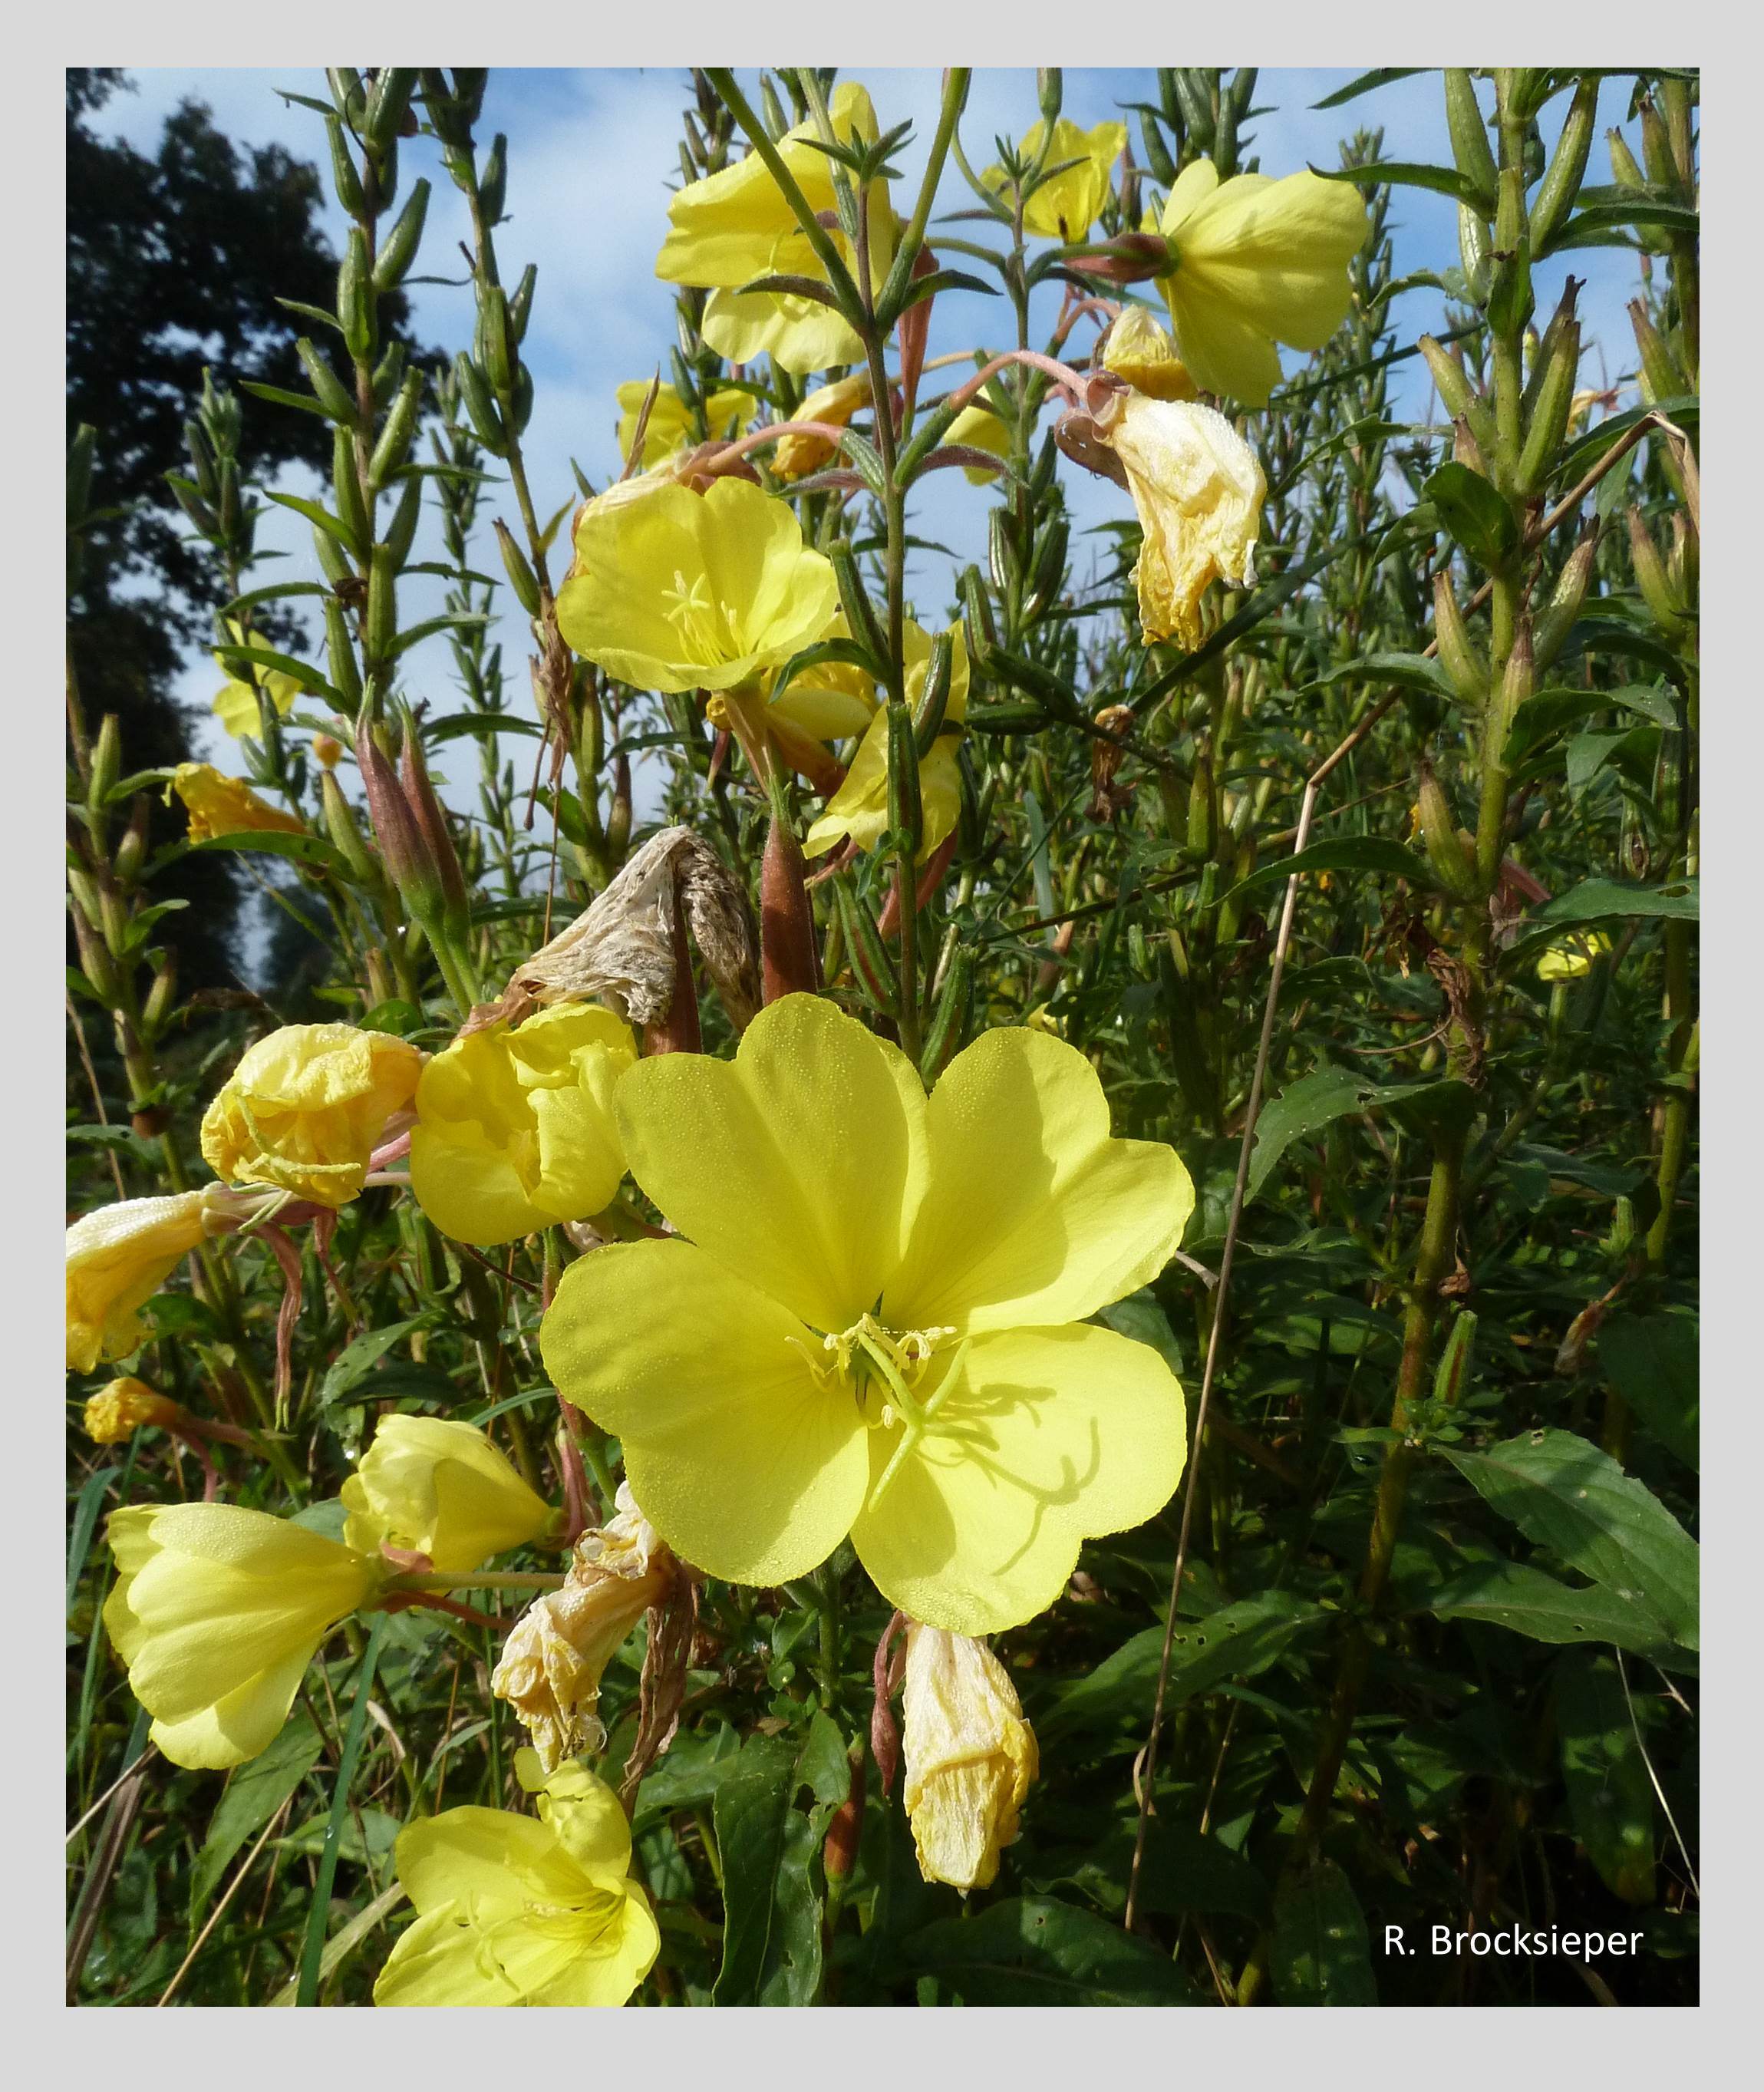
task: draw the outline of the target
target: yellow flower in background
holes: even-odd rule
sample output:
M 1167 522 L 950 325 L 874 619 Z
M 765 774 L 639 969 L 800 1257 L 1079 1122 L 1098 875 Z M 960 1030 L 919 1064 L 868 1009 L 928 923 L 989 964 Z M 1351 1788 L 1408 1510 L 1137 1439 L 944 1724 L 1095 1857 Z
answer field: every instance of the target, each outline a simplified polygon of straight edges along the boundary
M 192 762 L 178 764 L 172 776 L 172 787 L 188 809 L 189 841 L 201 842 L 218 836 L 261 832 L 305 834 L 306 826 L 299 818 L 270 806 L 244 780 L 229 776 L 209 764 Z
M 1347 313 L 1352 293 L 1347 265 L 1365 242 L 1370 222 L 1357 188 L 1304 171 L 1278 179 L 1260 174 L 1238 175 L 1221 182 L 1213 162 L 1197 158 L 1178 175 L 1159 218 L 1147 218 L 1146 229 L 1160 231 L 1175 248 L 1174 270 L 1161 279 L 1179 354 L 1200 387 L 1254 407 L 1263 405 L 1282 377 L 1276 343 L 1313 351 L 1328 340 Z
M 108 1445 L 123 1442 L 143 1425 L 164 1428 L 179 1420 L 184 1414 L 180 1404 L 159 1394 L 136 1377 L 122 1376 L 87 1400 L 83 1414 L 83 1429 L 96 1444 Z
M 855 413 L 871 403 L 871 383 L 868 371 L 861 370 L 810 392 L 788 417 L 793 421 L 818 421 L 845 428 Z M 787 481 L 799 478 L 820 468 L 835 456 L 837 447 L 829 439 L 797 433 L 779 440 L 772 454 L 772 469 L 778 477 Z
M 1547 949 L 1537 962 L 1536 971 L 1539 981 L 1550 984 L 1584 977 L 1590 972 L 1593 962 L 1611 949 L 1611 940 L 1606 934 L 1595 930 L 1572 933 L 1559 940 Z
M 1196 646 L 1201 637 L 1200 602 L 1213 579 L 1246 585 L 1250 580 L 1267 483 L 1255 454 L 1222 416 L 1206 406 L 1176 401 L 1153 401 L 1128 391 L 1113 395 L 1094 419 L 1097 434 L 1122 461 L 1144 534 L 1135 573 L 1140 618 L 1148 642 L 1174 638 L 1185 649 Z
M 533 1750 L 520 1751 L 514 1766 L 523 1788 L 538 1796 L 538 1820 L 508 1811 L 464 1806 L 407 1824 L 394 1848 L 397 1874 L 419 1916 L 397 1941 L 374 1988 L 379 2007 L 612 2007 L 624 2004 L 656 1961 L 660 1934 L 644 1891 L 629 1878 L 630 1829 L 615 1793 L 587 1770 L 573 1763 L 545 1775 Z
M 1147 397 L 1161 400 L 1193 400 L 1197 395 L 1196 384 L 1178 355 L 1172 338 L 1144 306 L 1130 304 L 1113 322 L 1103 346 L 1102 366 Z
M 411 1150 L 412 1192 L 435 1225 L 452 1238 L 484 1247 L 515 1239 L 554 1223 L 590 1218 L 610 1205 L 625 1169 L 611 1107 L 614 1087 L 637 1057 L 636 1040 L 625 1022 L 597 1005 L 569 1002 L 542 1010 L 513 1030 L 500 1021 L 459 1038 L 427 1063 L 417 1091 Z
M 205 1239 L 207 1195 L 202 1191 L 115 1203 L 83 1217 L 67 1228 L 66 1253 L 67 1369 L 90 1372 L 102 1359 L 121 1359 L 138 1346 L 145 1333 L 138 1311 L 162 1287 L 184 1258 Z
M 874 711 L 844 782 L 804 837 L 804 854 L 811 858 L 833 848 L 849 834 L 862 849 L 872 849 L 888 826 L 888 747 L 886 711 L 871 689 Z M 954 828 L 960 813 L 960 776 L 956 754 L 968 697 L 969 671 L 962 626 L 950 627 L 953 644 L 949 689 L 945 715 L 949 731 L 940 732 L 919 764 L 923 822 L 919 860 L 923 862 Z M 916 711 L 923 696 L 932 643 L 931 636 L 910 619 L 903 623 L 906 701 Z
M 383 1416 L 366 1455 L 339 1491 L 347 1513 L 344 1542 L 364 1554 L 374 1554 L 383 1543 L 428 1556 L 436 1571 L 466 1572 L 478 1568 L 495 1555 L 532 1541 L 556 1523 L 556 1513 L 534 1492 L 479 1429 L 462 1422 L 404 1414 Z
M 906 1631 L 902 1746 L 905 1779 L 903 1796 L 923 1877 L 967 1891 L 989 1886 L 997 1877 L 1000 1851 L 1018 1835 L 1020 1807 L 1038 1771 L 1038 1748 L 1008 1674 L 984 1641 L 909 1621 Z
M 380 1566 L 355 1550 L 285 1519 L 236 1506 L 210 1503 L 127 1507 L 111 1515 L 107 1532 L 119 1576 L 104 1611 L 105 1625 L 128 1672 L 135 1697 L 153 1718 L 151 1738 L 168 1759 L 187 1768 L 219 1769 L 242 1763 L 262 1753 L 280 1731 L 307 1665 L 333 1627 L 376 1595 L 383 1583 Z
M 958 414 L 943 439 L 945 446 L 962 447 L 992 453 L 1003 461 L 1010 457 L 1010 434 L 1000 417 L 984 406 L 975 403 Z M 997 469 L 964 465 L 961 469 L 971 484 L 983 485 L 998 477 Z
M 647 469 L 699 439 L 686 407 L 675 387 L 659 385 L 646 429 L 640 467 Z M 754 406 L 751 396 L 745 391 L 726 388 L 711 392 L 705 403 L 707 424 L 711 438 L 733 438 Z M 629 459 L 642 405 L 651 390 L 650 383 L 639 380 L 619 384 L 616 395 L 620 412 L 616 439 L 620 459 Z
M 201 1131 L 201 1152 L 218 1176 L 230 1182 L 265 1184 L 335 1210 L 360 1195 L 372 1152 L 383 1141 L 388 1119 L 410 1105 L 425 1060 L 418 1048 L 397 1037 L 339 1022 L 283 1027 L 249 1048 L 204 1115 Z
M 637 1506 L 628 1483 L 619 1485 L 616 1515 L 606 1527 L 586 1532 L 577 1544 L 564 1587 L 536 1599 L 512 1630 L 491 1680 L 493 1692 L 510 1702 L 530 1735 L 542 1766 L 550 1774 L 565 1759 L 604 1749 L 607 1732 L 597 1714 L 600 1682 L 605 1668 L 647 1610 L 669 1591 L 676 1571 L 671 1552 Z
M 575 564 L 558 597 L 559 629 L 573 649 L 628 685 L 666 692 L 729 689 L 781 663 L 820 637 L 837 607 L 837 585 L 831 562 L 805 545 L 798 519 L 785 503 L 741 478 L 719 478 L 701 495 L 677 483 L 655 485 L 639 499 L 590 504 L 577 518 Z
M 808 1573 L 848 1536 L 879 1590 L 917 1619 L 965 1635 L 1000 1632 L 1043 1610 L 1063 1589 L 1083 1538 L 1138 1525 L 1167 1502 L 1182 1468 L 1187 1426 L 1181 1389 L 1156 1351 L 1084 1320 L 1150 1281 L 1178 1246 L 1194 1201 L 1189 1174 L 1168 1146 L 1111 1139 L 1107 1100 L 1088 1061 L 1059 1040 L 1021 1028 L 988 1033 L 953 1060 L 928 1100 L 907 1058 L 821 998 L 793 993 L 759 1012 L 730 1062 L 683 1052 L 641 1061 L 620 1084 L 616 1109 L 633 1176 L 684 1238 L 608 1245 L 571 1264 L 541 1328 L 543 1362 L 561 1394 L 620 1439 L 632 1489 L 657 1529 L 681 1557 L 717 1578 L 767 1587 Z
M 1087 132 L 1063 116 L 1056 122 L 1045 166 L 1053 169 L 1069 161 L 1079 162 L 1044 181 L 1024 204 L 1023 226 L 1029 232 L 1073 244 L 1083 240 L 1110 192 L 1113 171 L 1126 145 L 1126 128 L 1118 121 L 1105 121 Z M 1031 164 L 1041 147 L 1045 126 L 1039 120 L 1020 140 L 1018 158 Z M 1009 184 L 1002 166 L 989 166 L 980 176 L 984 186 L 1002 197 L 1008 197 Z
M 783 368 L 798 374 L 859 361 L 863 352 L 860 339 L 835 309 L 802 296 L 759 292 L 741 296 L 741 287 L 765 276 L 786 274 L 827 281 L 826 273 L 789 205 L 758 153 L 750 150 L 740 161 L 679 190 L 669 201 L 669 230 L 655 266 L 659 279 L 711 290 L 702 325 L 705 342 L 732 362 L 746 363 L 767 352 Z M 837 210 L 833 160 L 809 140 L 820 136 L 812 119 L 787 132 L 777 151 L 811 208 L 818 214 Z M 861 84 L 844 81 L 835 87 L 828 111 L 836 139 L 875 141 L 878 127 L 870 98 Z M 870 184 L 867 213 L 871 282 L 880 286 L 892 262 L 898 231 L 885 181 Z M 849 269 L 854 266 L 852 247 L 836 221 L 829 236 Z
M 217 654 L 213 658 L 229 680 L 214 698 L 211 709 L 227 733 L 236 738 L 259 737 L 262 728 L 257 691 L 223 657 Z M 279 718 L 287 719 L 300 687 L 295 678 L 279 670 L 259 668 L 260 681 Z M 233 644 L 240 646 L 263 643 L 230 619 L 225 623 L 227 633 Z

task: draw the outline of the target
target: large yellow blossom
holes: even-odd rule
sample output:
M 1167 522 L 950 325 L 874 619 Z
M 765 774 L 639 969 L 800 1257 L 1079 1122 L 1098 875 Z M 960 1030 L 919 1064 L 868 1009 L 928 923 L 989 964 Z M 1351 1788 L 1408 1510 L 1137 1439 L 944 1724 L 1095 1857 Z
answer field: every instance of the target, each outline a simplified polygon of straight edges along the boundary
M 1102 366 L 1148 398 L 1163 400 L 1193 400 L 1198 394 L 1195 381 L 1178 357 L 1172 339 L 1144 306 L 1130 304 L 1113 322 L 1103 346 Z
M 826 282 L 826 273 L 785 197 L 758 153 L 750 150 L 736 163 L 681 189 L 669 202 L 670 229 L 656 262 L 656 274 L 664 281 L 709 288 L 702 331 L 709 345 L 733 362 L 745 363 L 768 351 L 782 367 L 799 374 L 860 361 L 863 344 L 837 310 L 802 296 L 759 292 L 739 296 L 742 286 L 767 275 L 798 275 Z M 812 210 L 818 214 L 835 212 L 834 162 L 814 143 L 819 132 L 812 119 L 792 129 L 779 143 L 779 153 Z M 828 111 L 836 139 L 875 140 L 878 128 L 871 100 L 861 84 L 846 81 L 836 86 Z M 880 286 L 893 259 L 897 230 L 884 180 L 871 184 L 867 205 L 871 282 Z M 849 269 L 854 269 L 854 250 L 836 222 L 829 236 Z
M 577 1544 L 564 1585 L 536 1599 L 512 1630 L 491 1683 L 495 1695 L 509 1701 L 529 1731 L 543 1767 L 549 1773 L 567 1758 L 605 1748 L 606 1731 L 597 1714 L 600 1683 L 605 1667 L 646 1611 L 668 1592 L 676 1573 L 672 1554 L 637 1506 L 627 1482 L 617 1492 L 616 1515 L 606 1527 L 586 1532 Z
M 1161 279 L 1181 358 L 1201 387 L 1256 407 L 1264 404 L 1282 376 L 1276 342 L 1308 351 L 1322 347 L 1343 319 L 1351 296 L 1347 265 L 1366 240 L 1369 221 L 1356 188 L 1304 171 L 1278 179 L 1260 174 L 1237 175 L 1221 183 L 1213 162 L 1197 158 L 1179 175 L 1156 223 L 1148 215 L 1147 229 L 1160 231 L 1176 250 L 1174 270 Z
M 523 1788 L 538 1796 L 539 1819 L 481 1807 L 461 1807 L 409 1823 L 398 1837 L 394 1856 L 398 1875 L 419 1916 L 398 1940 L 374 1986 L 374 2003 L 383 2007 L 620 2006 L 655 1963 L 660 1934 L 644 1891 L 629 1878 L 630 1828 L 615 1794 L 586 1768 L 570 1763 L 545 1776 L 534 1751 L 521 1751 L 514 1764 Z
M 646 470 L 698 440 L 693 422 L 676 387 L 665 384 L 659 386 L 646 427 L 641 466 Z M 733 438 L 753 407 L 753 400 L 746 391 L 724 387 L 711 392 L 705 402 L 707 424 L 711 438 Z M 620 383 L 616 391 L 620 413 L 616 439 L 620 459 L 629 458 L 642 406 L 651 389 L 648 383 L 640 380 Z
M 67 1368 L 90 1372 L 102 1359 L 121 1359 L 138 1346 L 144 1333 L 138 1311 L 162 1286 L 184 1258 L 213 1230 L 204 1223 L 212 1200 L 203 1190 L 168 1196 L 134 1199 L 103 1207 L 74 1222 L 67 1230 L 66 1257 Z
M 1051 169 L 1074 160 L 1078 162 L 1042 183 L 1024 205 L 1023 224 L 1027 231 L 1070 243 L 1083 241 L 1109 193 L 1113 171 L 1126 145 L 1126 130 L 1118 121 L 1105 121 L 1087 132 L 1063 116 L 1056 122 L 1046 164 Z M 1041 147 L 1045 126 L 1038 120 L 1018 143 L 1018 158 L 1032 164 Z M 1002 166 L 989 166 L 980 176 L 984 186 L 1001 196 L 1007 196 L 1009 184 Z
M 363 1554 L 373 1554 L 383 1542 L 427 1556 L 436 1571 L 467 1572 L 479 1567 L 494 1555 L 532 1541 L 556 1522 L 556 1513 L 525 1483 L 480 1429 L 463 1422 L 395 1413 L 381 1419 L 370 1450 L 339 1491 L 347 1512 L 344 1541 Z
M 1149 642 L 1174 637 L 1186 649 L 1196 646 L 1201 636 L 1200 603 L 1208 586 L 1215 578 L 1240 584 L 1250 581 L 1266 482 L 1256 456 L 1221 414 L 1200 404 L 1148 400 L 1130 390 L 1113 395 L 1096 417 L 1096 432 L 1122 462 L 1142 528 L 1143 541 L 1135 575 L 1142 627 Z
M 909 1622 L 906 1632 L 902 1746 L 905 1772 L 904 1798 L 923 1877 L 966 1891 L 990 1885 L 997 1875 L 1000 1851 L 1018 1835 L 1019 1809 L 1038 1770 L 1037 1746 L 1007 1672 L 983 1640 Z
M 781 663 L 820 637 L 836 607 L 837 586 L 830 561 L 804 545 L 800 525 L 789 506 L 747 480 L 717 478 L 702 495 L 677 483 L 657 483 L 637 498 L 588 504 L 577 519 L 574 565 L 558 597 L 559 629 L 572 647 L 625 683 L 666 692 L 729 689 Z
M 1059 1040 L 1023 1029 L 990 1032 L 955 1057 L 928 1098 L 907 1058 L 820 998 L 793 993 L 760 1012 L 730 1063 L 685 1052 L 642 1061 L 621 1083 L 616 1109 L 633 1176 L 685 1238 L 612 1244 L 571 1265 L 541 1329 L 543 1361 L 560 1393 L 621 1440 L 631 1486 L 657 1529 L 682 1558 L 715 1576 L 765 1587 L 807 1573 L 847 1537 L 882 1593 L 918 1619 L 965 1634 L 999 1632 L 1044 1610 L 1065 1586 L 1083 1537 L 1134 1527 L 1166 1502 L 1182 1468 L 1186 1432 L 1182 1390 L 1157 1351 L 1083 1320 L 1151 1280 L 1178 1246 L 1194 1199 L 1187 1171 L 1165 1145 L 1110 1139 L 1108 1104 L 1088 1061 Z
M 214 659 L 228 680 L 213 700 L 211 709 L 226 732 L 235 738 L 258 737 L 263 730 L 257 690 L 218 653 Z M 275 669 L 259 668 L 260 681 L 279 718 L 288 718 L 300 686 L 292 676 Z M 225 627 L 234 646 L 253 645 L 255 637 L 230 619 Z
M 542 1010 L 514 1030 L 501 1021 L 462 1036 L 427 1063 L 417 1087 L 411 1149 L 411 1187 L 421 1206 L 444 1234 L 482 1247 L 507 1242 L 554 1223 L 590 1218 L 610 1204 L 625 1168 L 611 1110 L 614 1086 L 638 1057 L 633 1034 L 621 1020 L 599 1005 L 573 1002 Z
M 359 1195 L 373 1151 L 383 1139 L 387 1120 L 410 1105 L 424 1062 L 419 1048 L 392 1035 L 334 1022 L 283 1027 L 249 1048 L 205 1113 L 201 1129 L 201 1154 L 217 1175 L 231 1182 L 266 1184 L 335 1210 Z
M 308 1663 L 333 1626 L 377 1594 L 383 1582 L 382 1567 L 356 1550 L 282 1519 L 236 1506 L 208 1503 L 123 1508 L 111 1516 L 107 1533 L 119 1579 L 104 1610 L 104 1621 L 138 1701 L 153 1717 L 151 1739 L 172 1762 L 188 1767 L 218 1769 L 241 1763 L 262 1752 L 280 1731 Z
M 270 806 L 243 780 L 225 775 L 210 764 L 190 762 L 177 765 L 171 782 L 188 814 L 188 840 L 194 844 L 219 836 L 257 832 L 304 834 L 308 831 L 299 818 Z
M 805 854 L 812 858 L 832 849 L 849 834 L 864 849 L 872 849 L 888 827 L 888 744 L 886 710 L 860 670 L 844 672 L 869 688 L 872 714 L 845 780 L 809 831 L 804 842 Z M 949 730 L 940 732 L 919 763 L 922 831 L 919 861 L 928 857 L 954 828 L 960 813 L 960 777 L 956 754 L 968 698 L 969 668 L 960 624 L 952 627 L 953 655 L 945 720 Z M 910 619 L 902 626 L 906 699 L 915 711 L 922 698 L 932 645 L 931 635 Z M 806 672 L 811 689 L 803 694 L 806 702 L 816 694 L 811 687 L 826 670 Z M 793 683 L 772 709 L 789 707 L 797 687 Z

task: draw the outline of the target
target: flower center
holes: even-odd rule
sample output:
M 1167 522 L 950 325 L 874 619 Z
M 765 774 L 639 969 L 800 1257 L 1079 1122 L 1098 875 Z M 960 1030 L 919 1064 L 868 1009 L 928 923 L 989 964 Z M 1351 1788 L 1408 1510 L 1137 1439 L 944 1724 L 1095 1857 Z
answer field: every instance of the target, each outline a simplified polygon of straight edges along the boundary
M 832 1355 L 830 1364 L 810 1357 L 810 1367 L 819 1385 L 838 1385 L 849 1390 L 868 1428 L 901 1433 L 887 1463 L 869 1493 L 868 1504 L 872 1508 L 892 1483 L 909 1453 L 917 1446 L 945 1398 L 958 1381 L 970 1339 L 962 1339 L 928 1396 L 921 1393 L 926 1371 L 935 1355 L 958 1334 L 953 1327 L 939 1326 L 921 1330 L 891 1330 L 867 1312 L 846 1330 L 822 1337 L 823 1350 Z
M 732 658 L 739 651 L 725 609 L 715 600 L 705 575 L 695 575 L 690 582 L 683 571 L 676 568 L 672 587 L 664 593 L 667 618 L 679 633 L 682 645 L 691 651 L 694 657 L 710 663 Z

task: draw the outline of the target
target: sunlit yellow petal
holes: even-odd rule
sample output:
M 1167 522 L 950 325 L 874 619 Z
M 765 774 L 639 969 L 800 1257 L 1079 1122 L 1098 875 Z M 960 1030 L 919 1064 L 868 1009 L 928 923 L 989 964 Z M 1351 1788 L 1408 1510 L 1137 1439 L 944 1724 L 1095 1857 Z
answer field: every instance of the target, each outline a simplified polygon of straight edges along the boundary
M 341 1498 L 349 1515 L 345 1528 L 346 1544 L 370 1554 L 385 1542 L 428 1555 L 437 1571 L 470 1571 L 500 1553 L 534 1540 L 553 1522 L 551 1511 L 479 1429 L 462 1421 L 393 1413 L 381 1419 L 368 1454 L 342 1486 Z

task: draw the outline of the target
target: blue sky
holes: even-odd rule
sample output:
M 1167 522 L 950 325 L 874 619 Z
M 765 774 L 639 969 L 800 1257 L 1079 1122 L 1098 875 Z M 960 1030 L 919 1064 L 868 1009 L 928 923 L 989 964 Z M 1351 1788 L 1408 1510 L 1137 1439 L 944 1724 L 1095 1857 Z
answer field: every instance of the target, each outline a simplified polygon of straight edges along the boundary
M 509 136 L 508 221 L 496 235 L 506 281 L 536 262 L 538 288 L 525 349 L 534 373 L 537 403 L 525 447 L 542 515 L 573 495 L 572 456 L 598 485 L 616 470 L 615 386 L 664 367 L 674 336 L 672 291 L 652 274 L 677 161 L 680 112 L 690 99 L 684 71 L 512 68 L 491 74 L 479 136 Z M 1341 110 L 1317 110 L 1313 105 L 1353 76 L 1348 70 L 1273 69 L 1260 72 L 1255 101 L 1269 110 L 1250 128 L 1265 173 L 1338 164 L 1338 142 L 1360 125 L 1383 127 L 1386 158 L 1451 162 L 1438 75 L 1395 82 Z M 225 132 L 252 145 L 279 142 L 308 158 L 322 158 L 322 125 L 313 113 L 283 102 L 278 88 L 323 97 L 322 75 L 297 67 L 284 70 L 146 68 L 101 113 L 101 128 L 151 152 L 165 116 L 186 97 L 205 102 Z M 1636 257 L 1623 249 L 1589 249 L 1543 266 L 1536 274 L 1538 310 L 1548 313 L 1568 270 L 1589 280 L 1580 304 L 1588 341 L 1585 382 L 1614 382 L 1632 369 L 1635 349 L 1623 306 L 1636 287 Z M 965 151 L 976 170 L 993 158 L 995 134 L 1019 137 L 1038 115 L 1032 69 L 977 71 L 961 128 Z M 1403 188 L 1392 204 L 1397 274 L 1455 265 L 1455 209 L 1447 198 Z M 884 127 L 911 118 L 916 134 L 898 159 L 912 194 L 935 119 L 940 78 L 933 69 L 863 71 Z M 983 555 L 988 495 L 952 472 L 931 476 L 914 529 L 966 559 Z M 462 202 L 426 139 L 404 147 L 401 183 L 427 173 L 435 188 L 418 272 L 458 276 L 456 242 L 468 230 Z M 1135 101 L 1157 99 L 1149 70 L 1068 70 L 1063 112 L 1087 128 Z M 1009 316 L 1003 302 L 961 296 L 936 301 L 932 352 L 972 348 L 1003 334 Z M 420 335 L 450 348 L 469 343 L 472 312 L 467 289 L 426 285 L 413 292 Z M 1126 512 L 1123 495 L 1072 467 L 1066 471 L 1080 573 L 1088 557 L 1077 529 Z M 259 532 L 265 548 L 287 551 L 275 577 L 319 577 L 305 525 L 274 511 Z M 445 649 L 434 642 L 410 655 L 407 687 L 441 711 L 454 708 Z M 1439 321 L 1440 294 L 1422 288 L 1396 301 L 1396 323 L 1405 341 Z M 1602 131 L 1623 119 L 1628 87 L 1607 80 L 1589 180 L 1610 179 Z M 944 611 L 949 592 L 940 563 L 924 558 L 912 577 L 927 622 Z M 1418 359 L 1402 366 L 1401 407 L 1417 418 L 1427 408 L 1425 373 Z M 518 614 L 502 629 L 505 664 L 524 689 L 526 639 Z M 219 679 L 200 655 L 188 664 L 182 694 L 205 705 Z M 454 803 L 470 806 L 476 756 L 456 742 L 448 760 L 460 786 Z M 972 201 L 952 166 L 940 201 L 953 210 Z M 405 623 L 434 610 L 413 585 L 401 609 Z M 1563 95 L 1545 113 L 1546 144 L 1567 104 Z M 227 762 L 231 745 L 215 728 L 206 751 Z M 1050 326 L 1059 293 L 1048 290 L 1040 324 Z M 312 491 L 296 477 L 287 491 Z

